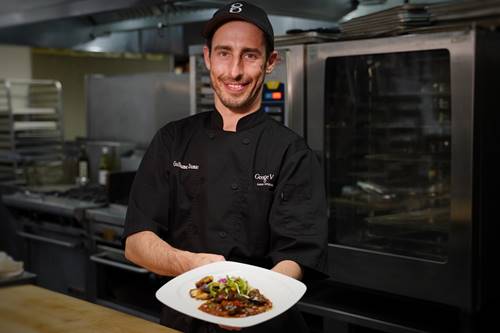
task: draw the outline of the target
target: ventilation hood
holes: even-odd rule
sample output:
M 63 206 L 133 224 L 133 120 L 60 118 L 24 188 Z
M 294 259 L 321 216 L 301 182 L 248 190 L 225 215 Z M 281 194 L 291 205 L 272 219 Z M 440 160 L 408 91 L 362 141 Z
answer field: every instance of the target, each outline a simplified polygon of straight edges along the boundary
M 216 9 L 231 1 L 209 0 L 141 0 L 22 0 L 0 0 L 0 43 L 55 48 L 66 48 L 90 51 L 125 52 L 166 52 L 176 54 L 187 54 L 187 47 L 192 44 L 198 44 L 203 42 L 200 32 L 204 22 L 212 16 Z M 354 9 L 355 0 L 275 0 L 271 1 L 255 0 L 251 2 L 264 8 L 269 14 L 277 35 L 285 34 L 287 30 L 300 29 L 328 28 L 334 26 L 339 19 Z

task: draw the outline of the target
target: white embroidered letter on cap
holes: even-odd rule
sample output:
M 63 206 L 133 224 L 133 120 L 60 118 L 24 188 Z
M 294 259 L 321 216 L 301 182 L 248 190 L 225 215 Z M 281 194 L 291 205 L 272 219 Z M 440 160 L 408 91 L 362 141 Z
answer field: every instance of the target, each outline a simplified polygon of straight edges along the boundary
M 242 10 L 243 4 L 241 3 L 236 3 L 232 4 L 229 10 L 230 13 L 240 13 Z

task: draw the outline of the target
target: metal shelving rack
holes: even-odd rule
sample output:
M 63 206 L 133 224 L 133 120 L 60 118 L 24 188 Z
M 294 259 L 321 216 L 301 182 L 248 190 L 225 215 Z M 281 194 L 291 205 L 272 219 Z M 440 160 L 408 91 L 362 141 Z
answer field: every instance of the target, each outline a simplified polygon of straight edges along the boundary
M 189 47 L 190 61 L 190 114 L 194 114 L 212 110 L 214 101 L 214 93 L 210 81 L 210 75 L 205 65 L 203 55 L 203 45 L 194 45 Z
M 62 87 L 60 81 L 50 80 L 6 79 L 0 79 L 0 182 L 26 183 L 26 166 L 49 165 L 61 164 L 63 159 L 63 134 Z

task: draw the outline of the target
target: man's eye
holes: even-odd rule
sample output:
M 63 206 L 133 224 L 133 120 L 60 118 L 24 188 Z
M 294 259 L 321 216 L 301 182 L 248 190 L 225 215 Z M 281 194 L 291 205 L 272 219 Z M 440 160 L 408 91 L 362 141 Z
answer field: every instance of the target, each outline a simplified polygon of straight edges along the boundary
M 230 54 L 229 53 L 225 51 L 221 51 L 217 54 L 221 57 L 226 57 Z
M 252 53 L 247 53 L 246 55 L 245 53 L 245 58 L 252 60 L 254 60 L 258 58 L 258 56 L 256 54 Z

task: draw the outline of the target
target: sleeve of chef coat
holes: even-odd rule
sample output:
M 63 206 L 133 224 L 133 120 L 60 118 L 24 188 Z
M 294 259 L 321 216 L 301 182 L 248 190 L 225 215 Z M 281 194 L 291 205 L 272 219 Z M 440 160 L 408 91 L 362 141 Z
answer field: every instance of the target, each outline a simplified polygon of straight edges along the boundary
M 292 260 L 300 264 L 306 280 L 327 277 L 327 241 L 328 229 L 325 187 L 323 179 L 323 170 L 316 156 L 306 145 L 304 141 L 297 141 L 287 152 L 283 165 L 280 171 L 273 204 L 270 215 L 271 241 L 270 257 L 274 264 L 284 260 Z
M 160 228 L 166 230 L 168 226 L 169 202 L 169 189 L 168 174 L 170 159 L 170 147 L 171 139 L 165 126 L 156 133 L 145 154 L 138 169 L 131 188 L 125 223 L 124 232 L 122 236 L 123 241 L 132 234 L 142 231 L 151 231 L 158 234 Z

